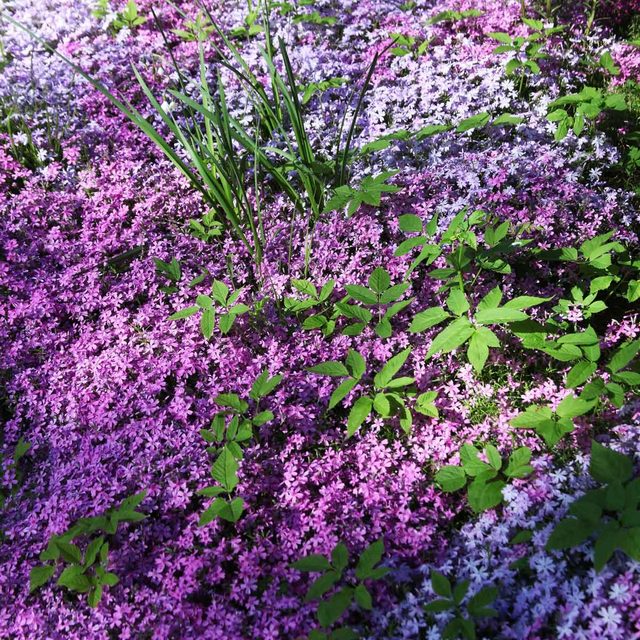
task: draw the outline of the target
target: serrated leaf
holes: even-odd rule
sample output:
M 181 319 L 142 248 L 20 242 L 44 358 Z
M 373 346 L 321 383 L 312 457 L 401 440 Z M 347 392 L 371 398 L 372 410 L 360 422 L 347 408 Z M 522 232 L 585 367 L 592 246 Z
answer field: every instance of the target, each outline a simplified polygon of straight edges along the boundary
M 308 371 L 322 375 L 325 375 L 335 377 L 349 377 L 350 374 L 345 365 L 337 361 L 329 361 L 307 368 Z
M 380 371 L 376 375 L 374 378 L 374 383 L 377 388 L 383 389 L 387 386 L 402 367 L 406 361 L 413 348 L 408 347 L 388 360 Z
M 291 567 L 303 572 L 318 572 L 331 570 L 331 565 L 328 559 L 324 556 L 320 554 L 310 554 L 290 564 Z
M 464 487 L 467 481 L 465 472 L 461 467 L 449 465 L 442 468 L 436 473 L 435 478 L 436 482 L 440 485 L 443 491 L 448 492 L 454 492 Z
M 359 428 L 370 414 L 373 402 L 371 398 L 367 396 L 364 396 L 357 399 L 354 403 L 349 414 L 347 424 L 347 437 L 351 437 Z
M 466 317 L 462 317 L 455 320 L 437 335 L 432 342 L 427 353 L 427 357 L 439 353 L 447 353 L 454 350 L 466 342 L 476 330 Z
M 449 313 L 444 309 L 440 307 L 432 307 L 417 314 L 413 319 L 408 330 L 413 333 L 424 331 L 434 326 L 451 317 Z
M 32 567 L 30 574 L 30 594 L 50 580 L 55 571 L 55 565 L 44 565 L 40 566 Z

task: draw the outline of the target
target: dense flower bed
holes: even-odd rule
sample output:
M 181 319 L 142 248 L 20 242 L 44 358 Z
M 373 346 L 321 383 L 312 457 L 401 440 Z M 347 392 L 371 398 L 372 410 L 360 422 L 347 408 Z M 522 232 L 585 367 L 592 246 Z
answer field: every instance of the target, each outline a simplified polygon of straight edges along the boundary
M 546 259 L 543 250 L 574 246 L 609 231 L 620 245 L 608 250 L 627 278 L 637 282 L 639 137 L 634 128 L 640 108 L 640 50 L 633 41 L 635 2 L 618 2 L 580 3 L 543 2 L 522 4 L 519 0 L 318 1 L 296 8 L 277 2 L 270 15 L 273 42 L 282 37 L 301 87 L 339 77 L 345 80 L 317 90 L 304 106 L 306 131 L 317 158 L 328 159 L 355 110 L 367 68 L 372 74 L 355 127 L 355 147 L 373 149 L 350 160 L 347 183 L 353 187 L 390 170 L 379 206 L 367 202 L 348 217 L 347 201 L 321 212 L 313 229 L 309 265 L 304 273 L 308 218 L 295 217 L 290 199 L 274 188 L 263 197 L 264 258 L 257 268 L 254 244 L 244 245 L 231 230 L 205 241 L 194 225 L 212 207 L 148 137 L 50 47 L 137 107 L 162 132 L 162 113 L 149 104 L 134 77 L 133 64 L 177 122 L 188 123 L 171 88 L 197 99 L 200 84 L 199 41 L 181 34 L 200 12 L 199 2 L 161 3 L 139 0 L 128 25 L 125 3 L 87 0 L 12 0 L 3 11 L 33 33 L 3 19 L 0 152 L 0 275 L 3 402 L 0 636 L 10 638 L 305 638 L 317 625 L 318 602 L 303 599 L 314 576 L 291 564 L 310 554 L 328 554 L 342 541 L 353 558 L 381 538 L 387 575 L 367 582 L 374 607 L 353 604 L 339 621 L 361 638 L 439 638 L 453 613 L 424 610 L 440 593 L 430 571 L 436 570 L 456 583 L 469 579 L 467 600 L 487 586 L 496 587 L 495 616 L 476 616 L 478 638 L 640 638 L 640 522 L 635 522 L 635 542 L 595 572 L 593 538 L 556 551 L 546 543 L 572 501 L 599 483 L 588 474 L 592 437 L 638 464 L 640 460 L 638 382 L 632 375 L 622 401 L 608 399 L 577 414 L 571 431 L 551 444 L 534 431 L 510 425 L 531 403 L 558 407 L 566 396 L 579 397 L 598 367 L 607 383 L 617 371 L 602 368 L 620 349 L 634 350 L 625 370 L 637 376 L 638 306 L 632 289 L 595 291 L 610 304 L 592 312 L 569 292 L 609 273 L 605 267 Z M 557 359 L 503 322 L 493 327 L 501 342 L 479 367 L 466 346 L 430 353 L 441 325 L 415 331 L 416 314 L 429 308 L 452 308 L 451 291 L 428 270 L 448 268 L 444 253 L 406 275 L 418 252 L 397 252 L 397 247 L 436 215 L 435 238 L 462 212 L 486 211 L 475 242 L 488 243 L 487 229 L 506 221 L 515 243 L 510 268 L 471 272 L 464 288 L 473 305 L 499 285 L 504 300 L 535 295 L 526 313 L 540 323 L 556 322 L 552 334 L 581 334 L 592 325 L 605 356 L 576 386 L 567 382 L 576 358 Z M 30 590 L 30 576 L 51 536 L 61 535 L 79 519 L 97 516 L 143 490 L 147 492 L 137 508 L 146 518 L 109 531 L 108 569 L 119 578 L 92 608 L 83 590 L 49 580 Z M 196 492 L 212 482 L 209 471 L 214 458 L 202 436 L 221 407 L 220 393 L 246 398 L 262 370 L 282 379 L 256 408 L 273 412 L 245 443 L 232 495 L 245 501 L 242 515 L 198 524 L 211 499 Z M 371 411 L 351 438 L 351 410 L 363 392 L 357 387 L 327 409 L 340 378 L 309 370 L 323 362 L 343 362 L 351 349 L 362 354 L 372 375 L 409 346 L 402 374 L 414 378 L 409 408 L 419 393 L 437 392 L 434 409 L 412 411 L 412 424 Z M 387 270 L 392 285 L 408 282 L 389 336 L 372 321 L 357 335 L 342 330 L 356 320 L 338 317 L 335 331 L 311 330 L 291 301 L 309 296 L 305 278 L 319 289 L 333 279 L 332 305 L 369 281 L 376 268 Z M 533 469 L 510 480 L 490 508 L 471 510 L 465 490 L 445 491 L 439 470 L 460 463 L 463 444 L 494 445 L 505 460 L 518 447 L 530 448 Z M 209 10 L 271 95 L 261 50 L 265 36 L 260 12 L 253 22 L 245 2 L 223 2 Z M 584 127 L 560 136 L 552 102 L 587 86 L 625 99 L 624 108 L 605 108 Z M 210 292 L 213 281 L 225 282 L 244 306 L 230 329 L 206 328 L 199 314 L 175 321 L 168 318 Z M 202 45 L 203 66 L 211 83 L 221 73 L 231 114 L 249 127 L 245 82 L 220 61 L 221 35 L 211 29 Z M 536 31 L 543 34 L 535 67 L 514 72 L 495 32 L 525 38 Z M 534 532 L 520 543 L 508 543 L 522 529 Z M 14 465 L 10 461 L 23 442 L 30 446 Z M 503 125 L 487 124 L 502 114 L 515 116 Z M 261 198 L 253 182 L 246 198 Z

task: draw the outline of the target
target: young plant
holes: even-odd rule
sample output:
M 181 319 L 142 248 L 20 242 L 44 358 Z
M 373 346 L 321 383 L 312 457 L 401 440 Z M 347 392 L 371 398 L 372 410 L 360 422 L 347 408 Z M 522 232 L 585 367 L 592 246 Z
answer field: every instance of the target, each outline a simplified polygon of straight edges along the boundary
M 396 249 L 396 255 L 403 255 L 420 246 L 421 251 L 408 270 L 407 276 L 424 261 L 428 267 L 437 257 L 444 254 L 448 267 L 430 270 L 427 276 L 444 281 L 443 289 L 453 287 L 464 289 L 466 275 L 471 272 L 475 272 L 474 279 L 483 270 L 503 274 L 511 273 L 510 265 L 506 261 L 506 257 L 532 242 L 519 237 L 527 227 L 522 225 L 513 236 L 509 238 L 510 224 L 506 221 L 492 228 L 485 212 L 477 210 L 469 214 L 465 208 L 452 219 L 438 241 L 434 240 L 439 221 L 434 217 L 426 225 L 420 236 L 409 238 Z M 408 214 L 402 217 L 402 226 L 409 232 L 421 232 L 420 220 L 415 216 Z M 478 233 L 484 228 L 483 237 L 479 240 Z
M 401 427 L 405 433 L 409 434 L 412 424 L 412 414 L 406 404 L 406 399 L 414 394 L 407 388 L 414 384 L 414 378 L 405 376 L 395 377 L 406 361 L 411 351 L 410 346 L 388 360 L 385 364 L 375 375 L 369 385 L 370 391 L 359 396 L 352 405 L 347 419 L 347 437 L 351 437 L 361 426 L 374 410 L 383 420 L 398 416 Z M 311 372 L 345 379 L 332 393 L 328 407 L 329 411 L 338 404 L 358 385 L 366 383 L 363 379 L 366 371 L 366 360 L 356 351 L 350 349 L 344 363 L 337 361 L 329 361 L 307 368 Z M 417 410 L 426 415 L 438 414 L 432 402 L 436 399 L 431 393 L 419 395 L 417 402 Z
M 132 29 L 143 24 L 147 21 L 146 17 L 139 15 L 137 6 L 135 0 L 128 0 L 127 4 L 123 10 L 117 14 L 117 16 L 113 23 L 114 28 L 117 30 L 124 28 Z
M 435 480 L 445 492 L 454 492 L 464 488 L 468 482 L 467 495 L 469 506 L 477 513 L 497 506 L 503 502 L 502 490 L 510 479 L 527 477 L 534 469 L 529 465 L 532 451 L 527 447 L 521 447 L 513 451 L 508 458 L 506 465 L 495 446 L 488 444 L 483 451 L 488 463 L 480 459 L 480 450 L 470 444 L 464 444 L 460 451 L 461 466 L 448 465 L 440 469 L 435 476 Z
M 595 401 L 589 401 L 571 394 L 565 397 L 554 410 L 547 406 L 531 405 L 524 411 L 511 420 L 510 424 L 515 427 L 535 430 L 549 448 L 554 447 L 562 437 L 574 430 L 574 418 L 590 413 L 595 405 Z
M 623 111 L 627 108 L 623 95 L 617 93 L 607 94 L 601 90 L 593 87 L 584 87 L 580 92 L 569 94 L 553 101 L 548 106 L 547 121 L 557 124 L 554 136 L 557 141 L 563 140 L 571 128 L 576 136 L 580 135 L 588 123 L 593 132 L 595 122 L 602 112 L 606 110 Z
M 201 312 L 200 329 L 203 336 L 206 340 L 210 339 L 215 328 L 216 314 L 216 308 L 214 301 L 223 311 L 218 310 L 218 327 L 222 335 L 228 334 L 234 324 L 237 317 L 248 312 L 250 309 L 245 303 L 236 303 L 243 290 L 239 289 L 230 294 L 229 286 L 215 279 L 211 288 L 211 296 L 199 294 L 196 299 L 196 304 L 185 308 L 169 316 L 170 321 L 182 320 Z
M 572 548 L 585 542 L 591 538 L 595 538 L 593 563 L 597 572 L 601 571 L 618 549 L 635 561 L 640 561 L 640 478 L 633 479 L 633 461 L 628 457 L 603 446 L 594 440 L 591 449 L 590 474 L 593 480 L 604 486 L 589 491 L 570 505 L 569 516 L 559 521 L 552 532 L 547 543 L 547 550 L 559 550 Z
M 351 298 L 361 304 L 354 305 L 344 301 L 336 303 L 335 307 L 340 314 L 350 319 L 355 319 L 357 322 L 346 327 L 343 331 L 344 335 L 354 336 L 360 335 L 367 325 L 375 320 L 374 332 L 381 338 L 389 338 L 392 334 L 391 319 L 408 306 L 415 299 L 399 300 L 409 287 L 409 283 L 404 282 L 392 286 L 389 273 L 379 266 L 371 274 L 368 280 L 368 287 L 359 285 L 346 285 L 345 289 Z M 373 306 L 373 312 L 367 308 Z
M 540 304 L 549 299 L 532 296 L 519 296 L 499 307 L 503 295 L 499 287 L 495 287 L 479 301 L 472 315 L 471 306 L 465 295 L 461 289 L 451 289 L 446 302 L 447 310 L 441 307 L 431 307 L 417 314 L 412 321 L 409 330 L 414 333 L 423 331 L 450 320 L 447 326 L 434 337 L 427 353 L 427 358 L 438 353 L 448 353 L 467 344 L 467 357 L 476 372 L 481 372 L 490 354 L 490 348 L 500 348 L 500 341 L 497 336 L 488 326 L 507 325 L 529 319 L 524 310 Z
M 197 494 L 202 496 L 215 498 L 202 514 L 199 521 L 200 527 L 208 524 L 218 517 L 233 523 L 238 521 L 244 510 L 244 501 L 239 497 L 231 498 L 238 484 L 238 463 L 243 457 L 243 448 L 254 436 L 254 427 L 259 427 L 274 419 L 274 414 L 268 410 L 260 410 L 260 401 L 272 393 L 283 378 L 280 374 L 270 377 L 266 369 L 256 378 L 248 395 L 252 405 L 235 393 L 219 394 L 214 401 L 224 409 L 215 414 L 209 429 L 203 429 L 200 433 L 209 445 L 207 452 L 217 456 L 210 470 L 211 477 L 219 484 L 200 489 Z
M 464 608 L 462 604 L 467 595 L 470 583 L 467 579 L 453 586 L 448 578 L 436 570 L 431 570 L 431 582 L 434 592 L 442 598 L 423 605 L 425 612 L 431 614 L 435 614 L 449 611 L 454 615 L 453 619 L 446 625 L 441 636 L 443 640 L 454 640 L 460 637 L 470 640 L 476 640 L 476 619 L 486 617 L 497 617 L 497 611 L 490 606 L 498 596 L 498 590 L 494 587 L 485 587 L 480 590 L 468 600 Z
M 88 605 L 95 608 L 101 600 L 104 586 L 114 587 L 118 582 L 118 577 L 113 573 L 108 571 L 108 560 L 109 544 L 106 536 L 97 534 L 115 535 L 120 522 L 139 522 L 147 517 L 136 509 L 146 496 L 147 492 L 143 491 L 135 495 L 127 498 L 116 508 L 108 510 L 100 516 L 80 519 L 64 533 L 50 537 L 47 547 L 40 555 L 40 561 L 46 564 L 34 567 L 30 574 L 30 592 L 34 592 L 52 578 L 61 564 L 64 568 L 57 580 L 56 584 L 76 593 L 87 594 Z M 84 551 L 74 541 L 78 538 L 85 542 Z
M 286 311 L 297 314 L 312 309 L 327 307 L 323 310 L 305 318 L 302 325 L 303 329 L 307 330 L 320 329 L 325 336 L 331 335 L 335 328 L 335 319 L 329 312 L 330 310 L 329 299 L 335 287 L 335 281 L 331 279 L 326 282 L 319 292 L 314 284 L 309 279 L 294 279 L 290 282 L 296 290 L 307 297 L 302 299 L 290 297 L 284 298 L 284 304 Z
M 519 92 L 522 92 L 527 72 L 536 75 L 540 73 L 539 61 L 547 57 L 542 51 L 545 41 L 550 36 L 563 30 L 564 26 L 545 28 L 544 23 L 538 20 L 523 18 L 523 22 L 533 31 L 527 36 L 512 36 L 503 32 L 493 32 L 488 35 L 501 43 L 492 52 L 496 54 L 503 53 L 511 53 L 512 56 L 506 65 L 506 75 L 519 77 Z
M 174 258 L 169 262 L 166 262 L 158 258 L 153 258 L 156 268 L 156 275 L 165 277 L 171 284 L 161 287 L 160 290 L 167 294 L 174 293 L 178 290 L 177 284 L 179 283 L 182 277 L 182 273 L 180 264 L 178 260 Z
M 638 363 L 632 364 L 640 349 L 640 338 L 634 341 L 628 342 L 619 347 L 614 353 L 606 367 L 607 371 L 607 380 L 600 376 L 593 378 L 583 387 L 580 398 L 588 402 L 594 402 L 597 409 L 603 397 L 607 399 L 617 408 L 623 408 L 627 393 L 636 393 L 640 384 L 640 375 Z M 589 376 L 580 375 L 580 383 L 586 381 L 596 371 L 590 366 L 587 371 Z M 568 382 L 572 372 L 581 364 L 577 363 L 569 373 Z M 628 368 L 630 364 L 633 368 Z
M 325 213 L 347 208 L 347 216 L 350 217 L 364 204 L 376 207 L 380 206 L 381 202 L 381 197 L 383 193 L 397 193 L 401 188 L 395 185 L 387 184 L 387 180 L 396 175 L 398 171 L 386 171 L 374 177 L 368 176 L 363 179 L 358 188 L 353 188 L 347 185 L 338 186 L 324 208 Z
M 309 636 L 309 640 L 356 640 L 360 636 L 345 626 L 328 631 L 343 615 L 353 603 L 368 611 L 372 610 L 373 606 L 371 595 L 365 583 L 383 578 L 390 571 L 387 567 L 379 566 L 384 552 L 384 540 L 380 539 L 368 545 L 360 555 L 353 571 L 349 571 L 349 553 L 345 543 L 339 542 L 334 548 L 330 557 L 314 554 L 304 557 L 290 565 L 299 571 L 322 574 L 310 585 L 305 597 L 305 602 L 318 601 L 317 618 L 321 628 L 313 630 Z M 331 590 L 331 595 L 326 597 Z

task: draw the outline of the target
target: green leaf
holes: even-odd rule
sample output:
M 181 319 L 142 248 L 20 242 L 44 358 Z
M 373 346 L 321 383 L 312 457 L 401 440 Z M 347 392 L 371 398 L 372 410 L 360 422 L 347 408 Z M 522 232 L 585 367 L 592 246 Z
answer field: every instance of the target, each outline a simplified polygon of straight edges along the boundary
M 491 122 L 492 126 L 505 125 L 515 125 L 524 122 L 524 118 L 520 116 L 516 116 L 508 113 L 504 113 L 499 116 Z
M 507 466 L 504 472 L 507 477 L 514 478 L 523 478 L 533 472 L 533 467 L 529 465 L 532 453 L 528 447 L 521 447 L 512 452 L 509 458 Z
M 550 536 L 546 546 L 547 550 L 572 548 L 580 544 L 589 538 L 593 531 L 592 526 L 576 518 L 566 518 L 559 521 Z
M 489 355 L 489 349 L 485 340 L 482 335 L 476 330 L 472 335 L 467 348 L 467 357 L 476 372 L 481 372 Z
M 489 122 L 490 118 L 490 114 L 486 112 L 469 117 L 465 119 L 460 122 L 456 129 L 456 133 L 460 133 L 468 131 L 472 129 L 485 126 Z
M 310 586 L 305 596 L 305 602 L 309 602 L 315 599 L 319 599 L 340 580 L 341 574 L 335 571 L 327 571 L 313 582 Z
M 30 594 L 50 580 L 55 571 L 55 565 L 44 565 L 40 566 L 32 567 L 30 574 Z
M 329 561 L 325 556 L 318 554 L 311 554 L 291 563 L 290 567 L 305 572 L 318 572 L 331 570 L 331 565 Z
M 440 485 L 443 491 L 448 492 L 453 492 L 463 488 L 466 484 L 466 475 L 463 469 L 457 466 L 448 465 L 442 468 L 436 473 L 435 478 L 436 482 Z
M 403 366 L 413 348 L 408 347 L 388 360 L 382 369 L 378 372 L 374 378 L 374 383 L 376 387 L 382 389 L 386 387 Z
M 203 336 L 208 341 L 212 336 L 215 324 L 215 313 L 213 309 L 209 308 L 203 310 L 200 322 L 200 329 Z
M 582 360 L 572 367 L 567 376 L 566 384 L 567 388 L 574 388 L 586 382 L 591 375 L 596 371 L 597 367 L 596 363 Z
M 422 221 L 420 217 L 416 215 L 412 214 L 404 214 L 399 217 L 399 224 L 400 228 L 403 232 L 410 233 L 421 233 L 423 229 Z
M 230 313 L 226 313 L 219 316 L 219 324 L 220 332 L 224 335 L 228 334 L 232 327 L 235 321 L 236 316 Z M 203 335 L 208 336 L 205 335 L 203 329 Z M 208 309 L 205 313 L 208 313 Z M 204 313 L 203 316 L 204 319 Z
M 385 269 L 378 267 L 372 273 L 368 281 L 369 288 L 376 293 L 381 294 L 389 288 L 391 282 L 389 274 Z
M 488 605 L 494 602 L 498 596 L 498 588 L 488 586 L 483 588 L 471 597 L 467 605 L 467 609 L 470 614 L 475 617 L 481 617 L 493 614 L 489 613 L 486 613 Z
M 344 587 L 332 596 L 329 600 L 321 602 L 318 608 L 317 615 L 319 623 L 325 628 L 327 628 L 334 624 L 344 613 L 351 603 L 353 596 L 353 589 L 349 587 Z
M 430 602 L 423 606 L 423 610 L 427 613 L 432 613 L 434 614 L 443 612 L 455 608 L 455 603 L 451 600 L 447 600 L 441 599 Z
M 218 280 L 214 280 L 211 290 L 214 298 L 218 303 L 224 306 L 226 305 L 229 294 L 229 290 L 228 286 L 224 283 Z
M 353 405 L 348 416 L 347 429 L 347 437 L 351 437 L 359 428 L 370 414 L 373 402 L 371 398 L 367 396 L 364 396 L 357 399 Z
M 358 380 L 351 378 L 347 378 L 334 390 L 330 398 L 330 401 L 328 406 L 328 410 L 332 409 L 339 404 L 358 383 Z
M 569 396 L 565 397 L 558 406 L 556 410 L 557 415 L 563 418 L 574 418 L 585 414 L 593 408 L 593 403 L 576 397 L 570 394 Z
M 463 291 L 459 289 L 452 289 L 447 299 L 447 306 L 451 312 L 458 316 L 460 316 L 469 310 L 470 306 Z
M 466 317 L 462 317 L 455 320 L 450 324 L 435 337 L 431 344 L 427 354 L 427 358 L 436 353 L 447 353 L 459 347 L 471 337 L 476 330 Z
M 490 309 L 494 309 L 498 307 L 502 298 L 502 292 L 498 286 L 495 287 L 481 299 L 477 306 L 477 310 Z
M 490 468 L 488 464 L 479 459 L 479 452 L 473 445 L 466 443 L 460 448 L 460 455 L 461 463 L 467 475 L 474 477 L 485 472 Z
M 440 307 L 433 307 L 421 312 L 416 315 L 410 325 L 409 331 L 413 333 L 424 331 L 440 323 L 446 319 L 451 317 L 449 313 L 444 309 Z
M 331 559 L 334 567 L 339 571 L 343 571 L 347 567 L 349 556 L 348 550 L 345 544 L 341 542 L 339 542 L 332 551 Z
M 337 361 L 328 361 L 323 363 L 307 368 L 308 371 L 322 375 L 337 377 L 349 377 L 350 374 L 345 365 Z
M 623 346 L 616 351 L 616 352 L 608 365 L 608 369 L 613 373 L 620 371 L 631 362 L 640 349 L 640 338 Z
M 63 558 L 66 562 L 77 564 L 79 565 L 82 564 L 82 555 L 79 547 L 71 543 L 66 542 L 58 540 L 56 544 L 60 551 Z
M 384 553 L 384 543 L 381 537 L 367 546 L 363 551 L 360 556 L 355 570 L 355 574 L 358 580 L 364 580 L 370 577 L 375 567 L 381 560 Z
M 484 451 L 489 463 L 494 470 L 499 471 L 502 466 L 502 460 L 497 448 L 493 445 L 490 444 L 485 447 Z
M 530 308 L 551 300 L 551 298 L 547 298 L 534 296 L 519 296 L 513 299 L 506 302 L 503 308 L 507 308 L 512 309 L 521 310 Z
M 345 289 L 350 296 L 356 300 L 365 304 L 377 304 L 378 300 L 376 293 L 372 291 L 366 287 L 358 285 L 346 285 Z
M 84 573 L 83 567 L 78 565 L 72 565 L 64 569 L 57 581 L 57 585 L 65 587 L 73 591 L 83 593 L 89 591 L 91 584 L 88 577 Z
M 226 491 L 230 492 L 237 486 L 238 480 L 237 476 L 238 464 L 232 452 L 225 446 L 221 451 L 213 465 L 211 471 L 212 477 L 224 487 Z
M 370 611 L 373 607 L 371 595 L 363 584 L 358 584 L 354 591 L 354 595 L 356 603 L 362 608 Z
M 596 441 L 592 439 L 591 457 L 589 470 L 592 477 L 599 482 L 604 483 L 620 482 L 624 483 L 631 479 L 633 471 L 633 464 L 630 458 L 603 446 Z
M 463 580 L 455 585 L 453 592 L 453 601 L 458 605 L 460 604 L 466 595 L 470 584 L 469 580 Z
M 434 569 L 432 569 L 430 574 L 431 582 L 434 591 L 437 595 L 448 598 L 452 598 L 452 587 L 450 581 L 443 574 L 439 572 Z
M 190 306 L 175 313 L 171 315 L 168 319 L 172 321 L 183 319 L 191 316 L 197 313 L 201 309 L 197 306 Z
M 504 306 L 500 308 L 478 310 L 475 315 L 476 322 L 484 325 L 491 324 L 510 323 L 525 320 L 529 317 L 522 311 Z
M 229 522 L 234 523 L 238 521 L 242 514 L 244 509 L 244 502 L 242 498 L 238 497 L 228 502 L 223 500 L 224 504 L 218 514 L 219 517 Z
M 481 512 L 494 507 L 501 503 L 503 499 L 502 490 L 507 484 L 501 480 L 495 480 L 487 482 L 478 476 L 468 487 L 468 503 L 475 512 Z
M 594 545 L 594 567 L 596 572 L 600 572 L 613 555 L 618 545 L 618 540 L 619 526 L 617 522 L 610 522 L 604 529 L 599 536 Z

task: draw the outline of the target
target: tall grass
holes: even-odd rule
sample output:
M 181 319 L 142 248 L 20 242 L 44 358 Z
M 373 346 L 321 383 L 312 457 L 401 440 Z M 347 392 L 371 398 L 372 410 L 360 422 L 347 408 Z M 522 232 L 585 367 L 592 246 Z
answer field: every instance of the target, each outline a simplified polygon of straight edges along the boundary
M 180 90 L 173 89 L 168 92 L 181 104 L 181 111 L 175 115 L 164 110 L 138 68 L 132 65 L 134 75 L 144 95 L 170 135 L 157 128 L 127 100 L 119 98 L 102 83 L 84 72 L 77 64 L 56 50 L 25 26 L 6 15 L 7 20 L 27 33 L 68 64 L 138 127 L 166 156 L 201 194 L 225 229 L 239 239 L 253 257 L 259 280 L 266 241 L 259 184 L 285 194 L 293 206 L 288 250 L 290 267 L 296 228 L 305 228 L 304 255 L 305 274 L 310 265 L 313 228 L 322 214 L 329 189 L 346 184 L 357 120 L 364 104 L 364 97 L 380 55 L 376 54 L 367 72 L 347 129 L 347 108 L 340 125 L 333 158 L 323 162 L 318 160 L 307 132 L 304 111 L 299 98 L 300 91 L 286 45 L 281 38 L 274 44 L 270 26 L 268 0 L 264 0 L 262 11 L 266 44 L 260 51 L 269 73 L 271 96 L 255 75 L 237 47 L 221 30 L 204 4 L 202 8 L 221 43 L 210 42 L 219 57 L 219 63 L 236 77 L 245 91 L 251 111 L 251 125 L 245 126 L 230 112 L 224 84 L 219 69 L 211 86 L 203 47 L 207 30 L 198 35 L 199 67 L 199 95 L 197 100 L 188 95 L 181 71 L 168 48 L 178 74 Z M 279 72 L 276 61 L 279 54 L 284 72 Z M 187 15 L 178 7 L 169 2 L 185 19 Z M 158 27 L 167 43 L 166 37 L 154 13 Z M 349 96 L 348 105 L 355 96 L 356 87 Z M 347 132 L 343 146 L 342 141 L 345 128 Z

